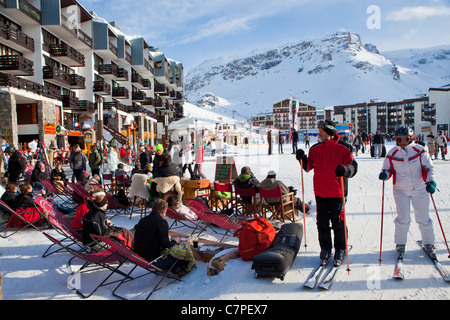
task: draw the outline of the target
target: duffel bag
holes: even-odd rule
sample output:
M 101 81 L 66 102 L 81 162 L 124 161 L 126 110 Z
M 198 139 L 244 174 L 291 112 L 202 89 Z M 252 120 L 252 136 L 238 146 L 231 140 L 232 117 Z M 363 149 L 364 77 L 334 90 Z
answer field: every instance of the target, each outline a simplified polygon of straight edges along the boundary
M 255 214 L 254 219 L 252 219 L 245 221 L 240 229 L 236 231 L 234 235 L 239 237 L 239 243 L 238 247 L 241 258 L 245 261 L 252 260 L 254 256 L 259 254 L 263 252 L 269 248 L 272 244 L 275 238 L 276 234 L 276 230 L 265 218 L 261 218 L 256 215 Z

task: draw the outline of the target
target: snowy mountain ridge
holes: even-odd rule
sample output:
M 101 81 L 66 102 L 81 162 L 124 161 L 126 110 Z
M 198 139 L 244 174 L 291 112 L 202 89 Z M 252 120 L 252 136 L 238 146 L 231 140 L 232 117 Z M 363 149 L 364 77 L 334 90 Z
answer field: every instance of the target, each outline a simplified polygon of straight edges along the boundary
M 348 32 L 338 32 L 323 38 L 287 44 L 278 48 L 255 50 L 248 54 L 237 57 L 223 57 L 213 60 L 208 60 L 189 71 L 186 77 L 186 97 L 189 102 L 229 116 L 235 113 L 237 117 L 246 118 L 261 112 L 271 111 L 273 103 L 289 97 L 291 94 L 304 102 L 321 108 L 345 104 L 350 104 L 377 99 L 389 101 L 411 98 L 418 94 L 426 93 L 430 87 L 440 87 L 450 82 L 450 46 L 425 49 L 414 49 L 380 53 L 374 44 L 363 44 L 359 35 Z

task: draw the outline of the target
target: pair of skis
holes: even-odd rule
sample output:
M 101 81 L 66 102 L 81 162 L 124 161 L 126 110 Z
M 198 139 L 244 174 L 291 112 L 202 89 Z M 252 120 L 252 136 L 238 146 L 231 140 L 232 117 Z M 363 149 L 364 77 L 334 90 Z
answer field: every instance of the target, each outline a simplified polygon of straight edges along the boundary
M 450 273 L 444 268 L 435 255 L 431 255 L 426 249 L 422 242 L 421 241 L 417 241 L 418 244 L 423 250 L 433 263 L 436 269 L 439 273 L 445 282 L 450 282 Z M 403 255 L 402 253 L 398 255 L 397 261 L 395 266 L 394 277 L 395 279 L 402 280 L 404 279 L 403 262 Z
M 303 286 L 306 288 L 313 289 L 318 285 L 319 288 L 325 290 L 329 290 L 331 287 L 338 271 L 344 260 L 335 261 L 332 268 L 327 271 L 327 267 L 332 259 L 330 258 L 327 260 L 322 260 L 320 264 L 311 275 L 307 279 Z M 325 271 L 325 274 L 321 281 L 320 279 Z M 348 252 L 351 250 L 352 246 L 349 246 Z

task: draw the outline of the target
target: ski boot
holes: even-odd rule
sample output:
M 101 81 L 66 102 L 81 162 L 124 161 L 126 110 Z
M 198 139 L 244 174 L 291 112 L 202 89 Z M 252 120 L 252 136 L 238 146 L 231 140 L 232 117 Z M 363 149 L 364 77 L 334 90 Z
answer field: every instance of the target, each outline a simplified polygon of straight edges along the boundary
M 344 249 L 336 249 L 336 251 L 334 257 L 335 265 L 340 265 L 344 259 L 346 254 L 346 250 Z
M 331 255 L 331 249 L 322 249 L 320 255 L 320 260 L 323 262 L 328 261 L 330 259 Z
M 396 245 L 396 251 L 399 259 L 403 259 L 404 253 L 405 255 L 405 247 L 407 247 L 403 244 L 400 244 Z
M 425 251 L 427 252 L 431 259 L 436 259 L 436 256 L 435 249 L 434 245 L 428 244 L 426 245 L 424 245 Z

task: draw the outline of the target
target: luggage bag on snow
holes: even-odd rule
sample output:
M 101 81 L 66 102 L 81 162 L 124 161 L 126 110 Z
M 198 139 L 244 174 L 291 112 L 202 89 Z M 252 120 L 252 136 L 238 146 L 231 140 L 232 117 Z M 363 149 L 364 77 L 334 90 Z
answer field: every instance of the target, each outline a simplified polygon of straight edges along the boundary
M 244 222 L 241 228 L 234 233 L 234 235 L 239 237 L 239 245 L 238 247 L 241 258 L 244 261 L 252 260 L 254 256 L 263 252 L 269 248 L 272 244 L 274 240 L 276 235 L 276 231 L 272 225 L 265 218 L 261 218 L 256 215 L 255 214 L 254 219 L 250 219 Z
M 262 277 L 275 277 L 284 280 L 284 277 L 290 268 L 298 253 L 301 245 L 303 234 L 303 225 L 296 223 L 289 223 L 281 226 L 271 247 L 264 252 L 254 257 L 252 267 L 255 271 L 255 278 Z

